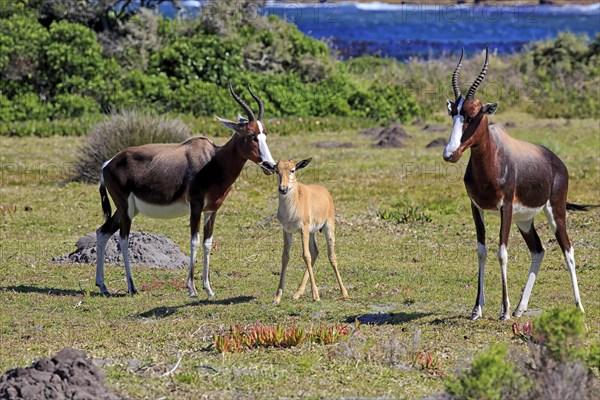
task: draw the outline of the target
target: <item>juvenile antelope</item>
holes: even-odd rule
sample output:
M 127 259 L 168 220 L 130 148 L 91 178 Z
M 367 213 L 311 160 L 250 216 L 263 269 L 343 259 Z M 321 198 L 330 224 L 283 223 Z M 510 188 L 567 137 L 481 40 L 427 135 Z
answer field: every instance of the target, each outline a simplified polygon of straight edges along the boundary
M 545 250 L 533 224 L 534 216 L 543 210 L 561 248 L 570 274 L 576 306 L 583 312 L 576 274 L 573 248 L 568 237 L 566 227 L 566 209 L 580 210 L 586 207 L 567 203 L 568 171 L 563 162 L 547 148 L 512 138 L 500 125 L 488 125 L 488 115 L 494 114 L 498 107 L 498 103 L 483 103 L 473 97 L 488 71 L 488 50 L 486 49 L 485 63 L 479 75 L 463 99 L 458 82 L 463 53 L 452 76 L 452 85 L 456 101 L 447 101 L 448 112 L 454 122 L 448 145 L 444 148 L 443 157 L 445 161 L 456 163 L 466 149 L 471 148 L 471 153 L 464 177 L 465 186 L 471 201 L 471 208 L 477 233 L 479 274 L 477 299 L 471 316 L 473 320 L 481 317 L 484 303 L 484 271 L 487 254 L 485 242 L 484 210 L 499 211 L 501 221 L 498 256 L 501 268 L 502 296 L 500 320 L 508 320 L 510 316 L 507 282 L 508 241 L 511 224 L 514 220 L 530 251 L 532 260 L 528 279 L 518 306 L 512 316 L 519 316 L 527 310 L 529 299 Z
M 277 217 L 283 228 L 283 237 L 284 245 L 282 257 L 282 267 L 279 285 L 273 303 L 279 305 L 284 290 L 286 271 L 290 256 L 290 250 L 294 233 L 301 232 L 302 242 L 302 254 L 306 268 L 301 284 L 292 298 L 298 299 L 304 292 L 309 277 L 314 301 L 320 301 L 318 290 L 314 280 L 313 268 L 318 255 L 318 251 L 315 236 L 318 231 L 322 231 L 325 236 L 329 260 L 336 276 L 343 298 L 348 299 L 348 294 L 344 286 L 338 269 L 334 246 L 335 238 L 335 210 L 333 200 L 328 190 L 319 185 L 305 185 L 296 181 L 295 173 L 309 164 L 312 159 L 305 159 L 296 164 L 291 160 L 287 161 L 281 160 L 276 164 L 267 161 L 260 164 L 266 169 L 277 174 L 278 178 L 279 203 Z
M 194 265 L 199 243 L 200 216 L 204 211 L 203 238 L 204 261 L 202 277 L 204 289 L 209 297 L 215 296 L 209 282 L 209 261 L 213 238 L 213 230 L 217 212 L 223 203 L 233 184 L 240 174 L 247 160 L 257 163 L 273 161 L 266 142 L 267 132 L 263 123 L 264 105 L 261 99 L 249 90 L 259 107 L 259 115 L 257 119 L 252 110 L 235 92 L 230 83 L 231 96 L 244 108 L 248 118 L 238 117 L 238 122 L 217 118 L 221 123 L 235 132 L 229 141 L 222 147 L 217 146 L 204 137 L 194 137 L 180 144 L 151 144 L 124 149 L 103 165 L 100 181 L 100 190 L 102 206 L 106 221 L 97 231 L 97 250 L 96 283 L 102 294 L 109 294 L 104 282 L 104 257 L 106 244 L 111 236 L 119 229 L 119 242 L 124 261 L 129 294 L 136 293 L 130 268 L 128 252 L 128 239 L 132 220 L 139 213 L 152 218 L 172 218 L 189 215 L 191 233 L 190 252 L 190 265 L 187 283 L 189 297 L 197 297 L 194 281 Z M 107 190 L 115 203 L 116 211 L 112 216 Z

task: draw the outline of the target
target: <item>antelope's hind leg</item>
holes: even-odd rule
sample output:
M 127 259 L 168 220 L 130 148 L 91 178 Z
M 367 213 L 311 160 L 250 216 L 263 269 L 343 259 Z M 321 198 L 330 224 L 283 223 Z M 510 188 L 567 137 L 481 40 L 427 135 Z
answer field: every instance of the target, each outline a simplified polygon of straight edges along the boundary
M 527 309 L 530 296 L 541 264 L 545 253 L 545 250 L 539 237 L 535 229 L 533 219 L 526 221 L 517 221 L 516 224 L 528 247 L 531 255 L 531 264 L 528 279 L 523 291 L 522 297 L 518 306 L 514 311 L 513 316 L 518 317 L 522 315 Z
M 574 251 L 569 239 L 566 228 L 566 201 L 556 201 L 551 204 L 552 200 L 544 206 L 544 211 L 549 222 L 555 234 L 557 241 L 563 252 L 564 256 L 571 279 L 576 305 L 583 314 L 585 312 L 581 301 L 575 267 Z
M 323 229 L 324 234 L 326 239 L 327 250 L 330 263 L 334 271 L 343 299 L 349 299 L 347 291 L 342 281 L 342 279 L 338 269 L 337 260 L 335 252 L 335 228 L 334 221 L 330 219 L 325 225 Z
M 315 234 L 310 234 L 309 246 L 311 258 L 311 263 L 314 271 L 315 264 L 319 253 L 317 246 Z M 300 298 L 304 294 L 307 282 L 309 278 L 309 273 L 308 268 L 305 268 L 304 274 L 301 283 L 299 287 L 293 296 L 293 299 L 296 300 Z
M 134 284 L 130 264 L 128 247 L 129 241 L 129 237 L 131 225 L 131 219 L 127 213 L 123 213 L 120 217 L 121 222 L 120 226 L 119 239 L 119 243 L 124 262 L 127 282 L 128 288 L 128 293 L 132 295 L 137 294 L 137 291 Z
M 118 216 L 117 211 L 101 226 L 97 229 L 96 234 L 97 249 L 96 254 L 97 257 L 96 262 L 96 286 L 98 286 L 102 295 L 108 296 L 110 294 L 105 285 L 104 280 L 104 274 L 105 252 L 107 243 L 112 236 L 119 228 L 120 222 Z

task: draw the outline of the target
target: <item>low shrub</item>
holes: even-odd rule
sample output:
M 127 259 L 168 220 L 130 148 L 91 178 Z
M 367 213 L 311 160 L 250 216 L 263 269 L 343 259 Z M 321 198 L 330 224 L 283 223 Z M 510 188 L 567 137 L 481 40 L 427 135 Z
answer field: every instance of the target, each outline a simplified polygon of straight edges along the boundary
M 524 376 L 517 371 L 514 364 L 506 360 L 507 350 L 506 346 L 496 344 L 492 346 L 486 351 L 477 356 L 471 365 L 470 368 L 457 377 L 449 379 L 446 383 L 446 389 L 451 396 L 458 399 L 488 400 L 515 399 L 522 398 L 529 386 Z

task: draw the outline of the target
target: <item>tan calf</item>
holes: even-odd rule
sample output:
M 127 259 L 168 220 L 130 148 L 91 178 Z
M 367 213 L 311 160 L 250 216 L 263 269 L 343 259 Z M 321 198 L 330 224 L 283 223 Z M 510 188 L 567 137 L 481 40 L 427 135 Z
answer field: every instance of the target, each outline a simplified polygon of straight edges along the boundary
M 293 233 L 301 232 L 302 240 L 303 258 L 307 266 L 301 283 L 293 298 L 298 299 L 304 292 L 309 277 L 314 301 L 320 301 L 318 290 L 314 280 L 313 268 L 318 255 L 318 251 L 315 238 L 316 231 L 322 231 L 325 235 L 329 260 L 334 270 L 343 298 L 348 299 L 348 294 L 344 286 L 338 269 L 334 247 L 335 237 L 335 210 L 333 200 L 328 190 L 319 185 L 305 185 L 296 181 L 295 172 L 307 166 L 312 159 L 306 159 L 296 164 L 291 160 L 287 161 L 281 160 L 276 164 L 266 161 L 261 164 L 264 168 L 277 174 L 279 186 L 279 204 L 277 217 L 283 228 L 284 247 L 282 257 L 282 268 L 279 285 L 273 303 L 279 305 L 284 290 L 286 269 L 289 261 Z

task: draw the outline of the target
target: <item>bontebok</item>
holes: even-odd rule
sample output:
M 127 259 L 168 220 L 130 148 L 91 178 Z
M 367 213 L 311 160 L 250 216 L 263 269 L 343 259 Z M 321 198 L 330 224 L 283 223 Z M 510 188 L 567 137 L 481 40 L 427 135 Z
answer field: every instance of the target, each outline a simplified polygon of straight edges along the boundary
M 202 276 L 203 286 L 209 297 L 214 296 L 209 279 L 209 260 L 213 237 L 213 231 L 216 215 L 247 160 L 257 163 L 273 161 L 266 143 L 267 132 L 263 122 L 264 106 L 260 98 L 249 92 L 259 105 L 259 115 L 257 119 L 249 106 L 239 98 L 230 83 L 229 89 L 233 97 L 244 109 L 248 118 L 239 117 L 237 122 L 217 118 L 220 122 L 235 132 L 229 141 L 222 147 L 217 146 L 204 137 L 194 137 L 180 144 L 151 144 L 124 149 L 103 165 L 100 181 L 100 192 L 106 221 L 97 231 L 97 248 L 96 283 L 102 294 L 109 294 L 104 282 L 104 255 L 107 241 L 119 229 L 119 241 L 124 261 L 129 294 L 136 292 L 130 268 L 128 252 L 128 239 L 132 220 L 139 213 L 154 218 L 171 218 L 189 215 L 191 232 L 190 265 L 187 281 L 188 292 L 191 297 L 197 296 L 194 280 L 194 264 L 199 245 L 199 232 L 202 212 L 204 213 L 203 232 L 204 267 Z M 107 192 L 115 202 L 116 210 L 112 215 Z
M 488 71 L 488 50 L 486 49 L 485 63 L 479 75 L 467 93 L 466 98 L 462 96 L 458 82 L 463 54 L 452 76 L 452 85 L 456 101 L 447 101 L 448 112 L 453 120 L 453 127 L 449 142 L 442 153 L 445 161 L 456 163 L 466 149 L 471 148 L 471 154 L 464 178 L 465 185 L 471 201 L 471 207 L 477 233 L 479 269 L 478 294 L 471 318 L 476 319 L 482 316 L 484 301 L 484 271 L 487 254 L 485 242 L 484 210 L 499 211 L 501 221 L 498 256 L 501 268 L 502 290 L 500 320 L 508 320 L 510 316 L 507 282 L 507 249 L 511 222 L 514 220 L 530 251 L 532 259 L 529 276 L 520 303 L 512 315 L 519 316 L 527 309 L 529 299 L 545 250 L 534 228 L 534 216 L 543 210 L 554 232 L 565 259 L 570 274 L 576 305 L 583 313 L 575 269 L 574 252 L 566 231 L 566 209 L 580 209 L 584 207 L 567 203 L 568 179 L 567 169 L 561 160 L 547 148 L 512 138 L 500 125 L 488 125 L 488 117 L 498 109 L 498 103 L 483 103 L 473 97 Z
M 313 270 L 318 253 L 315 235 L 318 231 L 322 231 L 325 236 L 329 260 L 336 276 L 343 298 L 347 300 L 348 294 L 343 284 L 338 268 L 334 246 L 335 238 L 335 210 L 333 200 L 327 189 L 319 185 L 304 185 L 296 181 L 296 172 L 308 165 L 311 159 L 307 159 L 295 164 L 293 160 L 285 161 L 281 160 L 277 164 L 270 162 L 262 162 L 263 168 L 276 173 L 278 178 L 279 203 L 277 217 L 283 228 L 283 237 L 284 245 L 282 257 L 282 267 L 279 286 L 273 304 L 279 304 L 284 290 L 286 270 L 288 264 L 293 233 L 300 232 L 302 240 L 302 254 L 306 268 L 300 287 L 293 296 L 296 300 L 304 293 L 307 282 L 310 277 L 313 300 L 320 301 L 318 290 L 315 282 Z

